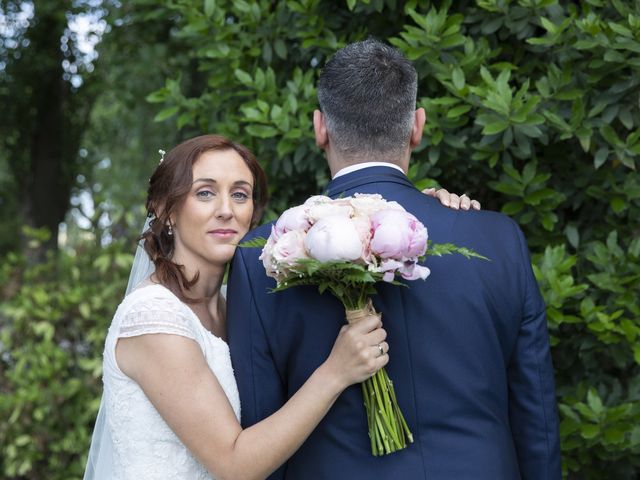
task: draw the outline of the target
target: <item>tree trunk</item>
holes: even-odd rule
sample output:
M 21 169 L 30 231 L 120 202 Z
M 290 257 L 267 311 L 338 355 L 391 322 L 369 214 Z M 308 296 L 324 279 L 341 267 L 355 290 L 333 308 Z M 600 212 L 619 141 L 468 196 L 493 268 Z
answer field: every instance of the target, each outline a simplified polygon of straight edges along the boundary
M 63 107 L 69 91 L 62 78 L 62 68 L 47 72 L 47 77 L 42 79 L 34 104 L 36 111 L 34 127 L 30 140 L 30 166 L 23 193 L 26 220 L 27 224 L 36 228 L 46 227 L 52 235 L 46 247 L 56 249 L 57 243 L 58 225 L 64 218 L 68 204 L 70 192 L 69 180 L 63 164 L 73 162 L 73 158 L 65 158 L 65 153 L 73 155 L 64 148 L 65 136 L 70 132 L 65 132 Z
M 24 36 L 29 41 L 7 67 L 9 87 L 13 95 L 14 125 L 9 125 L 14 131 L 16 142 L 8 146 L 10 164 L 19 192 L 20 205 L 19 212 L 25 225 L 35 228 L 46 228 L 52 235 L 37 248 L 25 249 L 29 237 L 22 235 L 22 248 L 29 253 L 30 260 L 35 261 L 42 259 L 47 250 L 57 250 L 59 224 L 63 221 L 69 206 L 71 191 L 77 171 L 77 162 L 82 120 L 88 110 L 86 104 L 81 104 L 80 110 L 74 108 L 83 87 L 74 91 L 68 79 L 63 78 L 65 73 L 62 64 L 65 59 L 73 62 L 73 57 L 61 51 L 61 41 L 68 24 L 66 14 L 71 8 L 71 0 L 63 0 L 54 6 L 42 1 L 35 2 L 34 17 Z

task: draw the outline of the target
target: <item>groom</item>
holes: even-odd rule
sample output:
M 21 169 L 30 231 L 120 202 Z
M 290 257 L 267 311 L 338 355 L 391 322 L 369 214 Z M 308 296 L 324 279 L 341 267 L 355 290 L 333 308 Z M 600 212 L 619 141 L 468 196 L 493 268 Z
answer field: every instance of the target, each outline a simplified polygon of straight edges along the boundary
M 381 193 L 385 199 L 397 201 L 427 226 L 430 239 L 437 243 L 450 243 L 474 249 L 491 260 L 468 260 L 459 255 L 428 258 L 431 275 L 426 281 L 414 281 L 406 288 L 386 284 L 378 285 L 374 305 L 381 313 L 391 350 L 387 369 L 415 442 L 402 451 L 381 457 L 372 457 L 360 385 L 347 389 L 298 452 L 270 478 L 293 480 L 415 480 L 468 480 L 561 479 L 558 423 L 544 304 L 532 272 L 526 241 L 516 223 L 504 215 L 487 211 L 463 213 L 440 206 L 438 201 L 417 191 L 406 177 L 411 151 L 420 142 L 425 121 L 424 109 L 415 110 L 417 82 L 416 69 L 396 50 L 373 39 L 345 46 L 327 63 L 318 82 L 318 97 L 321 110 L 314 113 L 315 141 L 325 153 L 333 178 L 327 187 L 330 197 L 360 193 Z M 231 352 L 241 398 L 243 427 L 250 426 L 279 408 L 327 357 L 344 319 L 342 305 L 329 294 L 319 295 L 315 287 L 298 287 L 274 294 L 268 291 L 275 283 L 265 275 L 257 249 L 237 249 L 229 280 L 228 323 Z M 263 226 L 252 234 L 267 237 L 271 226 Z

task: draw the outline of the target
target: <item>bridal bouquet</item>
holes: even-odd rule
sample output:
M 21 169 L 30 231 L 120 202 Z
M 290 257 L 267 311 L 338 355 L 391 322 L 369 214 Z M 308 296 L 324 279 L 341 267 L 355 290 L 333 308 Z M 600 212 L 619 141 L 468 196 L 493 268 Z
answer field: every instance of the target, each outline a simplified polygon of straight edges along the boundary
M 431 245 L 427 252 L 428 236 L 425 226 L 396 202 L 387 201 L 377 194 L 355 194 L 354 196 L 334 199 L 324 196 L 313 196 L 302 205 L 288 209 L 277 220 L 268 239 L 258 238 L 242 244 L 247 247 L 263 247 L 261 258 L 268 275 L 277 280 L 275 292 L 299 285 L 317 285 L 321 293 L 328 290 L 343 303 L 348 321 L 352 323 L 370 314 L 376 314 L 369 297 L 375 293 L 374 283 L 381 281 L 404 285 L 395 278 L 399 276 L 406 280 L 426 279 L 430 273 L 428 268 L 418 263 L 427 254 L 436 255 L 457 252 L 469 257 L 482 257 L 471 250 L 448 244 Z M 387 454 L 405 448 L 413 438 L 397 402 L 392 383 L 384 368 L 362 384 L 373 456 Z

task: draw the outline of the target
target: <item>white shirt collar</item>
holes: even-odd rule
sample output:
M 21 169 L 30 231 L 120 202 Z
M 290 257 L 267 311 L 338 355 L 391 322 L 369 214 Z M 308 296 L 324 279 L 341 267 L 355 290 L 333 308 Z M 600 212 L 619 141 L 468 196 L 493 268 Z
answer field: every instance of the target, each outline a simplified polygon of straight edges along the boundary
M 333 179 L 337 178 L 340 176 L 357 171 L 362 169 L 371 167 L 382 166 L 394 168 L 401 172 L 405 174 L 401 167 L 395 164 L 387 162 L 364 162 L 345 167 L 339 170 L 333 177 Z

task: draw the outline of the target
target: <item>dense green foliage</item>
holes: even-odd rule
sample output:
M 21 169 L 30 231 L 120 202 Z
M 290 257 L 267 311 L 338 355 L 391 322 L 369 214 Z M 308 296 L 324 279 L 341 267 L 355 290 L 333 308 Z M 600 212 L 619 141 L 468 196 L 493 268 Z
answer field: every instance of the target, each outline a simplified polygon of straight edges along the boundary
M 0 267 L 0 283 L 3 297 L 10 297 L 0 312 L 5 323 L 0 331 L 0 419 L 0 473 L 2 478 L 47 479 L 82 478 L 88 446 L 100 399 L 102 361 L 101 356 L 106 330 L 114 311 L 122 296 L 133 256 L 122 252 L 130 249 L 119 242 L 98 252 L 92 243 L 70 255 L 64 251 L 40 264 L 25 269 L 24 256 L 9 254 Z M 32 237 L 31 246 L 37 248 L 38 240 Z
M 640 179 L 636 172 L 640 150 L 640 114 L 638 108 L 640 85 L 640 10 L 638 2 L 606 1 L 559 2 L 551 0 L 428 2 L 354 1 L 336 5 L 317 0 L 280 2 L 207 1 L 203 4 L 167 2 L 167 10 L 179 12 L 176 35 L 191 46 L 192 57 L 209 81 L 197 97 L 181 90 L 180 74 L 168 79 L 165 87 L 149 96 L 150 101 L 166 103 L 158 118 L 176 115 L 178 127 L 194 125 L 198 130 L 223 132 L 251 146 L 268 169 L 278 211 L 312 191 L 319 191 L 327 178 L 320 154 L 313 146 L 310 118 L 316 105 L 313 85 L 318 68 L 335 49 L 348 42 L 372 35 L 387 39 L 413 61 L 420 75 L 419 104 L 427 110 L 425 140 L 414 156 L 411 177 L 427 185 L 432 178 L 453 191 L 467 191 L 489 208 L 497 208 L 514 217 L 526 232 L 540 283 L 548 305 L 561 416 L 565 472 L 579 478 L 632 478 L 640 465 L 640 308 L 637 295 L 640 290 Z
M 547 304 L 557 382 L 565 476 L 572 479 L 635 479 L 640 466 L 640 179 L 637 173 L 640 142 L 640 1 L 629 0 L 560 2 L 552 0 L 487 0 L 444 2 L 290 0 L 278 2 L 259 0 L 134 0 L 122 26 L 123 32 L 162 21 L 171 26 L 166 35 L 142 37 L 171 47 L 160 52 L 148 46 L 164 63 L 154 71 L 161 81 L 136 86 L 155 105 L 160 126 L 180 129 L 179 138 L 205 132 L 221 132 L 251 147 L 266 168 L 272 190 L 271 214 L 322 189 L 329 176 L 321 154 L 312 141 L 311 114 L 316 105 L 314 84 L 320 67 L 340 45 L 372 35 L 396 45 L 414 62 L 420 76 L 419 103 L 427 112 L 425 139 L 414 155 L 410 176 L 421 185 L 437 183 L 480 200 L 485 208 L 500 210 L 518 220 L 528 238 L 536 274 Z M 116 253 L 130 250 L 117 243 L 98 255 L 96 244 L 70 257 L 64 252 L 46 264 L 25 268 L 16 256 L 3 263 L 0 359 L 0 416 L 10 419 L 0 426 L 0 471 L 10 478 L 78 478 L 86 448 L 98 389 L 101 340 L 123 288 L 129 257 Z M 135 148 L 146 156 L 171 146 L 173 136 L 164 144 Z M 116 205 L 118 193 L 106 203 Z M 145 61 L 132 53 L 133 63 Z

